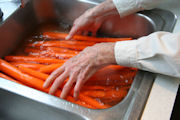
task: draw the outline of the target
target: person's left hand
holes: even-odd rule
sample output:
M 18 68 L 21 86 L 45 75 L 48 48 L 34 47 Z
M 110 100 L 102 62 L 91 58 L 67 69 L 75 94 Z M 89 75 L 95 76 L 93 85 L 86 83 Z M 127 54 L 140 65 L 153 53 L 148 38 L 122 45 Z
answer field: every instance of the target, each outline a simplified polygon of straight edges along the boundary
M 67 96 L 71 89 L 74 83 L 76 83 L 74 89 L 74 95 L 75 99 L 77 99 L 79 95 L 80 90 L 86 81 L 98 70 L 103 67 L 107 65 L 113 64 L 117 64 L 116 63 L 114 55 L 114 44 L 116 43 L 100 43 L 93 46 L 85 48 L 85 49 L 76 56 L 70 59 L 64 63 L 64 65 L 54 71 L 45 82 L 44 85 L 45 88 L 49 87 L 51 84 L 52 83 L 53 83 L 51 87 L 49 92 L 50 94 L 54 94 L 56 91 L 63 83 L 68 77 L 69 79 L 64 86 L 62 92 L 60 96 L 61 98 L 65 98 Z

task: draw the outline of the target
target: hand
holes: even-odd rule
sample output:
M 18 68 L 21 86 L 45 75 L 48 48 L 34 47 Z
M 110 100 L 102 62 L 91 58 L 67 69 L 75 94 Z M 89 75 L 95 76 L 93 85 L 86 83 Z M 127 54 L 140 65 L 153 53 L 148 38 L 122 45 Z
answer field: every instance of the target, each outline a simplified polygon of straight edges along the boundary
M 66 62 L 65 62 L 63 66 L 54 71 L 45 82 L 44 85 L 45 88 L 49 87 L 51 84 L 52 83 L 53 83 L 51 87 L 49 92 L 50 94 L 54 94 L 56 91 L 63 83 L 68 77 L 69 79 L 64 86 L 60 97 L 63 98 L 65 98 L 70 91 L 74 83 L 75 83 L 74 92 L 74 96 L 77 100 L 80 90 L 86 81 L 98 70 L 103 67 L 107 65 L 113 64 L 117 64 L 116 63 L 114 56 L 114 44 L 116 43 L 100 43 L 93 46 L 85 48 L 81 53 L 76 56 L 70 59 Z
M 65 38 L 68 40 L 69 40 L 76 34 L 88 35 L 89 32 L 93 33 L 92 34 L 92 36 L 96 36 L 96 33 L 103 23 L 105 19 L 107 19 L 110 15 L 114 14 L 118 14 L 118 13 L 115 6 L 114 5 L 112 0 L 107 0 L 103 2 L 97 6 L 88 10 L 78 18 L 75 20 L 72 28 L 69 33 L 69 35 Z
M 96 33 L 100 27 L 103 22 L 105 18 L 105 17 L 96 16 L 98 17 L 92 16 L 92 11 L 94 10 L 90 9 L 87 11 L 74 21 L 73 26 L 69 33 L 69 35 L 65 38 L 68 40 L 70 40 L 75 34 L 86 35 L 84 36 L 88 35 L 88 34 L 90 31 L 92 36 L 96 36 Z

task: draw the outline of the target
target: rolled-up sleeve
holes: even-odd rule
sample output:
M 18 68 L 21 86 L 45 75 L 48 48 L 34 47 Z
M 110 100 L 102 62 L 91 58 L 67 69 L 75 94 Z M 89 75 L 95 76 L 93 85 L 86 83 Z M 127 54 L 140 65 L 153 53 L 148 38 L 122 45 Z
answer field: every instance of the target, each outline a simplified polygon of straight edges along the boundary
M 115 45 L 114 49 L 115 57 L 117 64 L 125 66 L 134 67 L 144 70 L 153 72 L 167 75 L 175 77 L 180 77 L 180 33 L 176 33 L 160 32 L 156 32 L 148 36 L 139 38 L 140 39 L 129 41 L 125 41 L 117 42 Z
M 113 0 L 113 2 L 117 9 L 121 17 L 123 17 L 139 11 L 152 9 L 153 8 L 160 3 L 164 1 L 167 1 L 165 0 Z

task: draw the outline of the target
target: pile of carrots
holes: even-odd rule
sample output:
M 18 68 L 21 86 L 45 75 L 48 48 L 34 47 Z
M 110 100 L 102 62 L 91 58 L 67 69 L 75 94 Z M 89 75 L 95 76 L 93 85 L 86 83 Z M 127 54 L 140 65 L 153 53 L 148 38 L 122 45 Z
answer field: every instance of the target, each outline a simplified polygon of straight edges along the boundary
M 10 56 L 5 56 L 4 60 L 0 58 L 0 77 L 10 80 L 19 84 L 25 85 L 47 93 L 49 92 L 49 88 L 43 88 L 43 83 L 54 70 L 61 66 L 70 58 L 78 54 L 82 50 L 88 46 L 91 46 L 97 43 L 104 42 L 113 42 L 127 40 L 131 40 L 131 38 L 100 38 L 83 36 L 77 35 L 71 40 L 64 40 L 67 35 L 66 33 L 52 32 L 43 32 L 43 34 L 35 37 L 32 35 L 31 40 L 27 41 L 22 47 L 24 52 L 19 54 L 18 52 Z M 120 102 L 126 95 L 130 87 L 137 72 L 137 69 L 131 68 L 115 65 L 111 65 L 97 71 L 87 82 L 83 87 L 79 96 L 79 100 L 75 101 L 73 97 L 73 89 L 66 100 L 71 102 L 88 108 L 97 109 L 102 109 L 111 107 L 116 104 Z M 63 85 L 54 95 L 58 97 L 60 96 Z

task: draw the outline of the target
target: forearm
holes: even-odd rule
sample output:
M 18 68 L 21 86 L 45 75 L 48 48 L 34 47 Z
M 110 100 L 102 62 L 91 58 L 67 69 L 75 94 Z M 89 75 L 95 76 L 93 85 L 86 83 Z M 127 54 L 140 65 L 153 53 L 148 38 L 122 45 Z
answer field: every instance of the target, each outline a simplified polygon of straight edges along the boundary
M 176 77 L 180 77 L 180 33 L 175 34 L 166 32 L 157 32 L 148 36 L 139 38 L 138 40 L 131 41 L 117 42 L 114 49 L 115 51 L 115 56 L 117 64 L 131 67 L 135 67 L 144 70 L 152 72 L 159 73 L 167 75 Z

